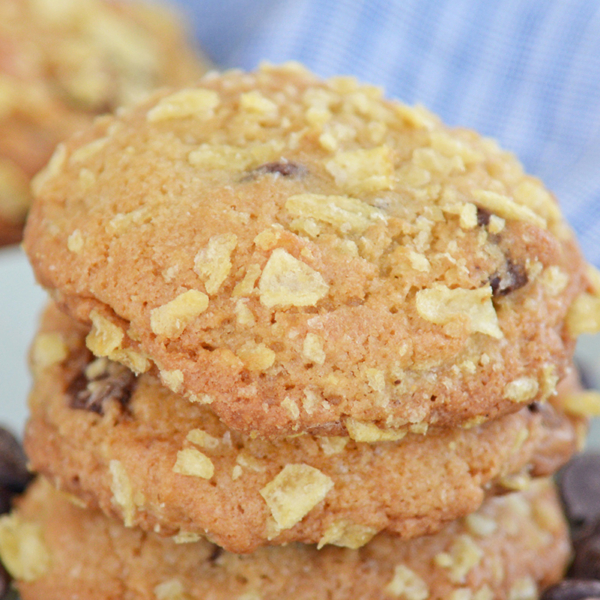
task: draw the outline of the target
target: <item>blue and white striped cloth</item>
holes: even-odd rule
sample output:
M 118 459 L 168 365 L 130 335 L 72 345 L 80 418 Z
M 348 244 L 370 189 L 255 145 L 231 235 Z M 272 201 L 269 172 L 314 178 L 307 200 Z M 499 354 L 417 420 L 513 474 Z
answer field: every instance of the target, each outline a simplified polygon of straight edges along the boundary
M 178 0 L 191 17 L 199 42 L 219 67 L 254 68 L 262 59 L 277 63 L 297 59 L 322 76 L 351 73 L 366 82 L 384 86 L 388 95 L 411 104 L 421 102 L 450 124 L 466 126 L 498 139 L 503 146 L 517 154 L 529 172 L 539 176 L 560 200 L 571 224 L 575 227 L 587 257 L 600 267 L 600 1 L 590 0 Z

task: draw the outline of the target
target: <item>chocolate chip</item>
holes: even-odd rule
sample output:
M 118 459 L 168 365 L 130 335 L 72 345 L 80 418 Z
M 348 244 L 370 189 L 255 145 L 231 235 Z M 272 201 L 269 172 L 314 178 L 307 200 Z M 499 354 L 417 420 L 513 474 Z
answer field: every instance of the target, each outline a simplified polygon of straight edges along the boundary
M 10 576 L 2 564 L 0 562 L 0 599 L 1 599 L 8 595 L 10 588 L 11 577 Z
M 562 470 L 558 478 L 561 497 L 565 508 L 566 515 L 572 527 L 576 529 L 593 522 L 600 517 L 600 454 L 587 453 L 578 456 L 571 460 Z
M 573 538 L 573 545 L 575 556 L 569 572 L 570 577 L 581 579 L 591 579 L 600 580 L 600 519 L 587 527 Z
M 520 265 L 513 263 L 511 259 L 507 259 L 505 268 L 503 272 L 493 274 L 490 279 L 490 283 L 494 297 L 505 296 L 525 286 L 528 282 L 528 277 L 524 268 Z
M 210 563 L 211 562 L 214 562 L 222 555 L 223 551 L 223 549 L 216 545 L 215 545 L 208 559 Z
M 595 581 L 575 579 L 563 581 L 547 589 L 542 595 L 540 600 L 600 600 L 600 581 Z
M 5 488 L 0 488 L 0 515 L 10 512 L 11 508 L 12 508 L 11 504 L 12 498 L 16 495 Z
M 66 391 L 69 401 L 69 406 L 74 409 L 86 410 L 99 414 L 103 414 L 105 404 L 111 400 L 117 400 L 125 409 L 137 384 L 137 379 L 133 372 L 119 364 L 106 360 L 103 368 L 99 368 L 99 373 L 89 376 L 89 370 L 85 369 L 77 374 L 70 383 Z
M 4 428 L 0 427 L 0 487 L 12 493 L 22 493 L 31 478 L 31 474 L 26 470 L 27 459 L 20 444 L 12 434 Z
M 493 214 L 488 211 L 479 207 L 477 207 L 477 222 L 479 226 L 484 227 L 488 225 L 492 215 Z
M 267 174 L 280 175 L 284 177 L 292 177 L 296 178 L 303 177 L 307 172 L 307 168 L 294 162 L 285 162 L 281 161 L 279 162 L 272 162 L 261 165 L 252 171 L 253 174 Z

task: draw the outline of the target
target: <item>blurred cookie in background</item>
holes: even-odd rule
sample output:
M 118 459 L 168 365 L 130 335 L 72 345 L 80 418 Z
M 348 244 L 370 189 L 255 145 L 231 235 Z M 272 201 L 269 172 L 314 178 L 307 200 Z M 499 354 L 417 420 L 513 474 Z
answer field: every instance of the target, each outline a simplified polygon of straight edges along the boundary
M 176 14 L 161 6 L 130 2 L 115 2 L 104 0 L 0 0 L 0 245 L 19 241 L 29 202 L 29 180 L 48 160 L 58 142 L 90 123 L 94 117 L 138 100 L 154 89 L 162 86 L 181 85 L 194 80 L 207 70 L 207 61 L 196 52 Z

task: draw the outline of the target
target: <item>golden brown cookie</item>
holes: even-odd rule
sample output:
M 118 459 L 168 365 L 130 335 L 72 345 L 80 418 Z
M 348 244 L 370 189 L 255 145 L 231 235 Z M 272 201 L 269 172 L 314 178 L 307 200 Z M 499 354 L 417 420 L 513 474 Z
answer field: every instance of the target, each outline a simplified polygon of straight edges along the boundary
M 196 79 L 206 70 L 206 64 L 193 51 L 177 18 L 161 7 L 134 2 L 114 2 L 102 0 L 3 0 L 0 4 L 0 244 L 19 239 L 30 199 L 28 181 L 49 159 L 57 143 L 92 122 L 93 116 L 111 111 L 124 104 L 130 104 L 158 87 L 183 84 Z
M 401 432 L 384 442 L 377 428 L 353 427 L 350 437 L 329 437 L 306 434 L 271 441 L 230 431 L 207 406 L 192 403 L 168 390 L 150 373 L 138 377 L 118 363 L 93 358 L 85 346 L 85 330 L 50 305 L 32 349 L 35 383 L 30 398 L 31 417 L 26 430 L 26 446 L 33 469 L 46 475 L 60 488 L 126 523 L 180 538 L 204 536 L 233 552 L 249 552 L 262 545 L 300 541 L 310 543 L 338 543 L 346 532 L 354 532 L 353 546 L 362 545 L 382 530 L 407 538 L 438 531 L 446 522 L 475 511 L 491 486 L 494 494 L 527 484 L 530 476 L 550 475 L 575 452 L 577 420 L 570 420 L 551 404 L 526 406 L 519 412 L 471 429 L 431 429 L 427 432 Z
M 568 535 L 554 490 L 546 480 L 536 483 L 529 492 L 489 499 L 475 515 L 453 522 L 437 535 L 406 541 L 382 534 L 358 550 L 329 547 L 318 551 L 315 546 L 296 544 L 261 549 L 250 555 L 233 555 L 206 541 L 180 545 L 141 530 L 129 530 L 100 513 L 78 508 L 44 482 L 40 481 L 32 486 L 14 514 L 0 519 L 0 555 L 14 576 L 23 600 L 183 600 L 278 600 L 285 599 L 310 600 L 537 600 L 538 591 L 560 579 L 569 557 Z
M 471 131 L 445 128 L 431 113 L 382 99 L 380 90 L 340 76 L 323 82 L 297 65 L 207 76 L 195 87 L 163 93 L 116 118 L 105 120 L 60 148 L 41 177 L 25 245 L 39 280 L 69 314 L 94 327 L 87 344 L 96 355 L 112 357 L 139 371 L 155 370 L 172 390 L 207 404 L 233 429 L 272 435 L 316 431 L 343 434 L 349 419 L 389 428 L 481 422 L 522 409 L 522 404 L 550 397 L 569 363 L 575 337 L 564 323 L 575 298 L 588 286 L 580 253 L 554 199 L 536 179 L 525 175 L 516 159 Z M 589 311 L 587 305 L 577 305 L 578 324 Z

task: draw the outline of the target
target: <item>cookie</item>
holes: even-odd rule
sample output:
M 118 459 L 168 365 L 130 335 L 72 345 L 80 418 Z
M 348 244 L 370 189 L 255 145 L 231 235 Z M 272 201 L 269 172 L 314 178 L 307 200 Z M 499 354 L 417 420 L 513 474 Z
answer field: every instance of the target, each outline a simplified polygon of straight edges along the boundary
M 48 160 L 58 142 L 91 123 L 94 117 L 135 101 L 156 88 L 167 85 L 180 85 L 196 79 L 206 70 L 206 63 L 193 52 L 177 19 L 164 9 L 139 3 L 96 0 L 3 0 L 0 9 L 0 169 L 0 244 L 19 240 L 30 198 L 29 180 Z
M 30 398 L 31 417 L 26 429 L 26 447 L 33 469 L 46 475 L 61 489 L 127 523 L 180 539 L 204 535 L 232 552 L 249 552 L 264 544 L 280 545 L 295 541 L 325 544 L 338 542 L 345 530 L 356 533 L 352 545 L 364 544 L 379 531 L 388 531 L 407 539 L 439 530 L 446 522 L 475 511 L 487 493 L 499 493 L 528 484 L 529 476 L 551 475 L 576 450 L 578 419 L 569 420 L 560 410 L 560 403 L 525 407 L 519 412 L 471 429 L 431 429 L 426 433 L 408 431 L 382 442 L 378 430 L 356 427 L 350 437 L 301 435 L 271 441 L 229 430 L 206 405 L 191 403 L 162 386 L 156 377 L 148 373 L 138 377 L 120 364 L 93 357 L 85 346 L 85 329 L 50 305 L 32 349 L 35 383 Z
M 275 548 L 263 548 L 251 555 L 233 555 L 204 540 L 184 546 L 139 530 L 128 530 L 103 515 L 74 506 L 46 483 L 38 482 L 32 487 L 14 515 L 0 519 L 0 554 L 15 578 L 23 600 L 67 600 L 78 598 L 105 600 L 128 598 L 160 600 L 199 599 L 273 600 L 283 598 L 322 600 L 387 600 L 395 598 L 406 600 L 458 600 L 469 597 L 478 600 L 536 600 L 539 590 L 559 580 L 569 557 L 568 534 L 553 490 L 547 482 L 535 484 L 526 494 L 512 494 L 487 501 L 479 512 L 451 524 L 438 534 L 408 541 L 382 534 L 359 550 L 329 547 L 319 550 L 314 546 L 296 544 Z
M 554 199 L 537 180 L 524 174 L 516 159 L 471 131 L 447 128 L 427 111 L 382 99 L 380 90 L 340 76 L 323 82 L 296 64 L 245 73 L 208 74 L 196 87 L 162 93 L 113 119 L 107 119 L 62 146 L 38 181 L 36 200 L 24 243 L 39 281 L 71 316 L 94 326 L 87 345 L 97 356 L 109 356 L 140 372 L 154 370 L 173 391 L 207 404 L 233 429 L 267 435 L 286 435 L 308 431 L 344 435 L 348 419 L 385 428 L 434 425 L 447 427 L 477 423 L 520 410 L 524 404 L 549 398 L 569 364 L 576 334 L 594 324 L 590 316 L 600 302 L 586 275 L 583 259 Z

